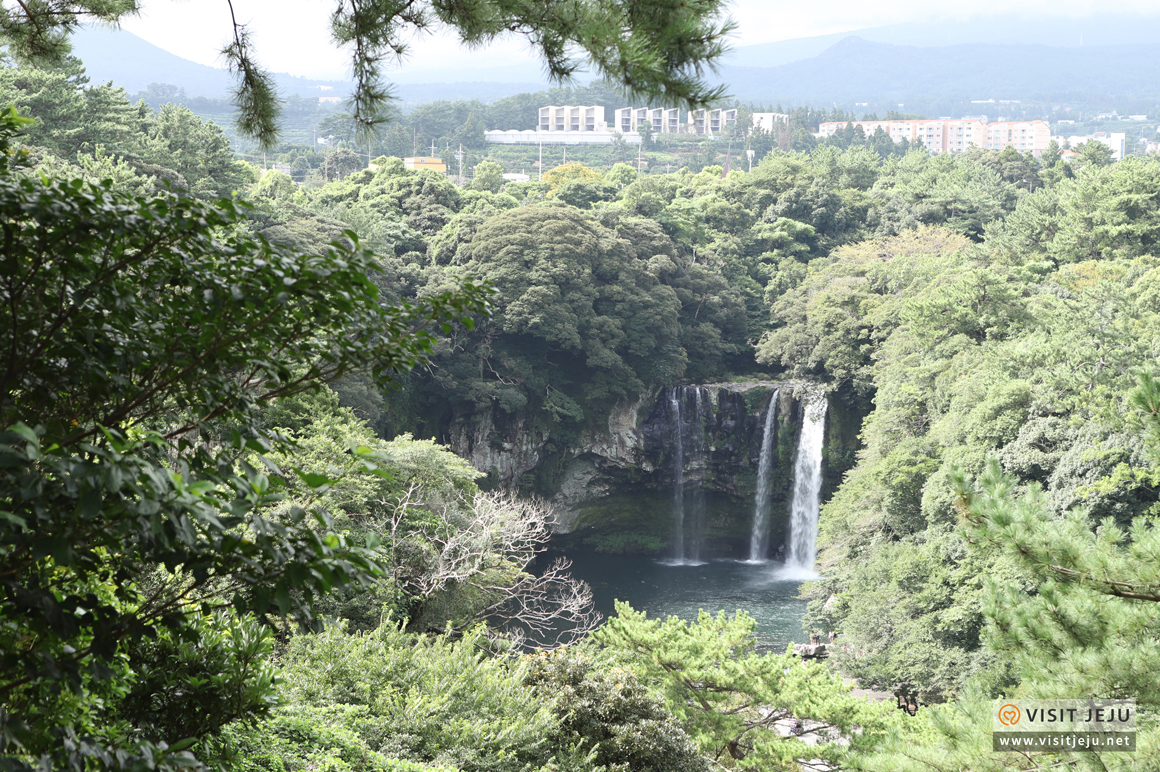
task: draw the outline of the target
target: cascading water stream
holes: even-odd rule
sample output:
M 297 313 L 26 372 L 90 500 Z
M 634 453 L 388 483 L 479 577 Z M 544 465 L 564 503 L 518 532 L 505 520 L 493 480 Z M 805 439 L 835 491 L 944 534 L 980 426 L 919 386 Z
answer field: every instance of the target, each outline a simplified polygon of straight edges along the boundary
M 699 471 L 691 497 L 691 525 L 685 558 L 690 564 L 700 564 L 703 536 L 705 505 L 704 479 L 705 465 L 705 411 L 701 387 L 694 387 L 694 414 L 690 447 L 694 468 Z
M 821 467 L 825 420 L 827 405 L 824 395 L 811 395 L 805 399 L 803 420 L 794 472 L 794 488 L 791 509 L 791 540 L 789 556 L 783 574 L 787 578 L 812 578 L 815 559 L 821 484 Z
M 674 533 L 674 560 L 678 562 L 683 561 L 685 549 L 684 528 L 684 458 L 683 437 L 680 393 L 675 386 L 670 392 L 670 409 L 672 414 L 674 441 L 674 476 L 673 495 Z
M 757 477 L 757 487 L 752 528 L 749 561 L 754 562 L 766 561 L 768 546 L 768 539 L 772 467 L 779 389 L 775 389 L 767 407 Z

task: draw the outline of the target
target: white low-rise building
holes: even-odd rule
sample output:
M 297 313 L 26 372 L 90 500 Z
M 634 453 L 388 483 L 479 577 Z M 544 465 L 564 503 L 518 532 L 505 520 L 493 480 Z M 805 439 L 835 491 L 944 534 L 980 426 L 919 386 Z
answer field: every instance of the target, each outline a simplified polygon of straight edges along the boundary
M 547 106 L 539 109 L 539 131 L 546 132 L 561 132 L 596 133 L 607 132 L 608 128 L 604 115 L 604 107 L 599 105 L 588 106 Z
M 756 130 L 763 130 L 772 133 L 776 124 L 789 124 L 789 114 L 775 113 L 756 112 L 751 114 L 752 118 L 752 127 Z
M 850 125 L 861 127 L 865 136 L 870 138 L 880 127 L 896 144 L 906 138 L 908 142 L 920 144 L 932 153 L 960 153 L 972 145 L 980 148 L 1000 151 L 1010 146 L 1021 152 L 1030 152 L 1037 157 L 1047 148 L 1051 140 L 1050 129 L 1045 120 L 988 122 L 977 118 L 931 119 L 837 122 L 820 123 L 818 137 L 828 137 Z
M 621 137 L 627 144 L 638 144 L 642 141 L 639 133 L 622 134 L 605 130 L 601 132 L 575 131 L 493 130 L 485 132 L 485 141 L 490 144 L 525 145 L 608 145 L 613 143 L 617 137 Z
M 738 110 L 734 109 L 716 109 L 710 110 L 703 109 L 688 112 L 687 117 L 688 133 L 706 136 L 715 136 L 727 126 L 736 123 Z
M 642 124 L 648 123 L 653 134 L 671 134 L 680 133 L 684 127 L 681 118 L 681 111 L 676 108 L 646 108 L 627 107 L 618 109 L 614 113 L 613 129 L 622 133 L 637 132 Z
M 1057 139 L 1062 146 L 1064 140 L 1073 149 L 1088 141 L 1098 141 L 1108 146 L 1112 151 L 1112 160 L 1122 160 L 1126 154 L 1126 133 L 1120 132 L 1100 132 L 1086 136 L 1073 136 Z

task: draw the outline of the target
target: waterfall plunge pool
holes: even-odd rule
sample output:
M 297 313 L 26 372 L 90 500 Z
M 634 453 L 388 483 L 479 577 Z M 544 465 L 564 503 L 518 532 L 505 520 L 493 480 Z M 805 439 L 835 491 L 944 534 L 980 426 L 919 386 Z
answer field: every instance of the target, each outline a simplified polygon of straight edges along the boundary
M 639 611 L 647 611 L 650 618 L 664 618 L 674 615 L 686 620 L 695 620 L 701 609 L 714 615 L 721 609 L 731 616 L 738 610 L 746 611 L 755 619 L 758 650 L 782 652 L 789 643 L 807 643 L 809 637 L 800 629 L 807 601 L 798 597 L 800 583 L 809 576 L 786 579 L 779 576 L 781 565 L 775 562 L 761 563 L 733 560 L 712 560 L 696 565 L 677 565 L 646 556 L 605 554 L 590 552 L 552 552 L 544 558 L 566 557 L 572 560 L 572 575 L 592 585 L 597 610 L 606 617 L 614 615 L 614 600 L 626 601 Z

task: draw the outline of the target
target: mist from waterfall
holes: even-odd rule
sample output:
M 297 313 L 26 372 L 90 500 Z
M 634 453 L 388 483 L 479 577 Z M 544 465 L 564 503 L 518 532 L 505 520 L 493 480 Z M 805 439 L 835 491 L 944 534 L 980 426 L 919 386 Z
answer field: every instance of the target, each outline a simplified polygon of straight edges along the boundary
M 790 545 L 789 555 L 785 567 L 781 573 L 784 578 L 807 579 L 814 578 L 813 565 L 816 558 L 816 547 L 822 478 L 821 471 L 822 454 L 827 403 L 824 395 L 810 395 L 803 402 L 803 419 L 794 471 L 794 486 L 791 506 Z
M 774 442 L 780 389 L 775 389 L 767 407 L 757 475 L 757 486 L 752 527 L 749 559 L 752 563 L 767 560 L 768 545 L 772 462 L 774 452 Z

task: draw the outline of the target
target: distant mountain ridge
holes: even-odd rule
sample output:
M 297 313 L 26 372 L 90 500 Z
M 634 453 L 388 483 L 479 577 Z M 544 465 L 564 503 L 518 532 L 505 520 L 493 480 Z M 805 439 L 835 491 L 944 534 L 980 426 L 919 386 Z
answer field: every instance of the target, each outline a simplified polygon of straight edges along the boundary
M 725 56 L 724 65 L 732 67 L 774 67 L 817 56 L 840 41 L 850 37 L 858 37 L 868 41 L 902 46 L 941 47 L 969 44 L 1037 44 L 1064 48 L 1115 45 L 1148 45 L 1160 40 L 1160 16 L 1117 15 L 1088 19 L 1031 19 L 1010 14 L 965 21 L 931 21 L 911 22 L 738 47 Z
M 1160 44 L 1138 45 L 1055 47 L 1038 44 L 968 44 L 940 47 L 901 46 L 875 42 L 852 36 L 835 43 L 817 56 L 776 67 L 723 67 L 715 80 L 728 85 L 733 95 L 743 100 L 809 101 L 813 103 L 888 100 L 901 101 L 916 95 L 950 95 L 970 99 L 1024 99 L 1079 92 L 1146 97 L 1160 95 L 1156 61 L 1160 61 Z
M 111 80 L 131 93 L 145 90 L 152 82 L 182 87 L 190 97 L 201 96 L 214 98 L 227 96 L 234 86 L 234 79 L 227 70 L 199 64 L 177 56 L 127 31 L 97 26 L 86 26 L 77 31 L 71 38 L 73 53 L 83 61 L 91 80 L 101 82 Z M 344 81 L 314 80 L 278 73 L 273 75 L 283 94 L 303 96 L 347 95 L 352 85 Z
M 223 98 L 229 95 L 235 84 L 228 70 L 203 65 L 177 56 L 127 31 L 89 25 L 77 31 L 72 37 L 73 53 L 84 62 L 90 79 L 95 82 L 111 81 L 133 94 L 144 90 L 153 82 L 181 87 L 189 97 Z M 512 66 L 503 68 L 481 68 L 469 74 L 478 80 L 459 82 L 415 83 L 414 75 L 396 80 L 394 90 L 404 106 L 443 99 L 478 99 L 490 101 L 514 94 L 537 91 L 547 86 L 546 79 L 530 76 L 526 66 Z M 305 97 L 348 96 L 353 90 L 352 82 L 298 77 L 283 73 L 272 74 L 280 93 Z M 436 71 L 446 76 L 451 71 Z M 496 71 L 502 76 L 493 80 Z
M 1106 42 L 1118 36 L 1116 44 L 1065 46 L 1026 41 L 1076 38 L 1077 22 L 1045 20 L 1029 27 L 973 22 L 959 24 L 913 23 L 859 31 L 893 43 L 850 34 L 820 36 L 738 48 L 729 55 L 716 80 L 728 86 L 731 94 L 744 101 L 823 104 L 884 101 L 903 103 L 915 96 L 949 95 L 959 99 L 1024 99 L 1076 92 L 1143 97 L 1160 96 L 1159 62 L 1160 17 L 1098 19 L 1081 28 L 1087 39 Z M 182 87 L 188 96 L 225 97 L 234 85 L 229 72 L 182 59 L 126 31 L 87 26 L 73 37 L 73 47 L 95 82 L 111 80 L 133 94 L 156 82 Z M 545 88 L 548 82 L 525 65 L 462 70 L 392 72 L 396 93 L 406 106 L 443 99 L 477 98 L 486 101 Z M 345 97 L 352 89 L 351 83 L 274 74 L 278 88 L 284 95 Z M 961 43 L 940 46 L 901 44 L 912 39 L 947 41 L 987 35 L 998 41 L 1022 35 L 1024 42 Z M 422 82 L 425 77 L 449 79 Z

